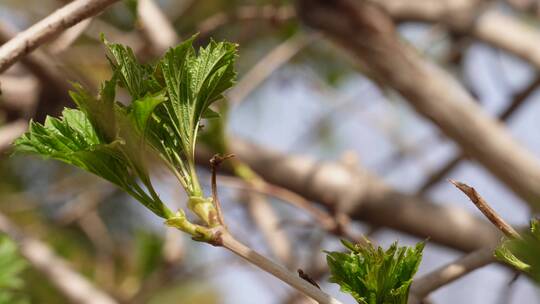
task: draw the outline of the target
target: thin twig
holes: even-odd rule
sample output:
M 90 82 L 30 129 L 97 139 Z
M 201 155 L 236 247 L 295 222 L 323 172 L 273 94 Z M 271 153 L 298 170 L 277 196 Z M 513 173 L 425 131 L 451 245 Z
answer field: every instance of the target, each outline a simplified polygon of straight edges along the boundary
M 498 116 L 498 117 L 501 122 L 505 122 L 509 120 L 517 110 L 529 100 L 533 98 L 529 98 L 536 90 L 540 85 L 540 75 L 537 75 L 533 81 L 522 90 L 515 94 L 512 101 Z M 418 191 L 419 194 L 424 194 L 440 181 L 462 161 L 466 159 L 466 155 L 461 151 L 458 155 L 448 161 L 436 171 L 432 173 L 420 187 Z M 428 145 L 422 144 L 421 146 L 430 146 Z
M 463 183 L 452 180 L 449 181 L 454 185 L 466 195 L 469 197 L 469 198 L 475 205 L 493 224 L 509 238 L 520 238 L 519 233 L 511 226 L 494 210 L 490 206 L 479 194 L 474 188 L 467 185 Z
M 227 232 L 225 231 L 220 236 L 221 245 L 246 260 L 278 278 L 292 287 L 317 301 L 321 304 L 341 304 L 341 302 L 333 298 L 316 287 L 301 278 L 290 272 L 284 267 L 275 263 L 246 246 L 237 240 Z
M 0 47 L 0 72 L 4 71 L 15 62 L 41 45 L 54 37 L 66 29 L 89 17 L 96 15 L 112 4 L 119 0 L 76 0 L 59 9 L 21 33 L 11 40 Z
M 217 188 L 217 179 L 216 177 L 217 169 L 221 163 L 225 160 L 229 158 L 234 157 L 234 154 L 230 154 L 223 156 L 216 154 L 210 160 L 211 169 L 212 175 L 211 179 L 212 195 L 214 204 L 217 212 L 218 220 L 221 225 L 225 225 L 223 214 L 221 206 L 219 199 Z
M 242 189 L 248 191 L 253 191 L 275 197 L 276 198 L 295 207 L 306 211 L 310 216 L 314 218 L 322 229 L 331 234 L 343 237 L 356 243 L 365 244 L 365 240 L 355 235 L 348 229 L 343 218 L 344 214 L 338 214 L 337 216 L 333 216 L 322 209 L 316 207 L 310 202 L 303 197 L 285 188 L 272 184 L 260 179 L 255 183 L 249 183 L 242 180 L 240 178 L 220 175 L 221 183 L 227 186 Z

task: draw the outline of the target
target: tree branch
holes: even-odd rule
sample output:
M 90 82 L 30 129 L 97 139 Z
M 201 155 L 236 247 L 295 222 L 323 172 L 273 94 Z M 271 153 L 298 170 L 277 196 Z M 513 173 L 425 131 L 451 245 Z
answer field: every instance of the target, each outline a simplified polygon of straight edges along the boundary
M 43 274 L 49 281 L 54 286 L 73 303 L 88 304 L 117 304 L 115 300 L 101 290 L 97 289 L 94 285 L 81 275 L 71 269 L 66 262 L 59 257 L 45 244 L 24 234 L 12 223 L 4 215 L 0 214 L 0 232 L 7 234 L 12 239 L 17 242 L 22 256 L 28 260 L 32 267 Z
M 226 232 L 221 235 L 222 246 L 228 249 L 232 252 L 280 279 L 294 288 L 317 301 L 321 304 L 341 304 L 341 302 L 333 298 L 311 284 L 297 276 L 280 265 L 276 264 L 239 242 L 227 232 Z
M 423 238 L 428 237 L 434 242 L 464 251 L 469 251 L 496 244 L 499 240 L 501 235 L 491 224 L 483 219 L 473 216 L 463 209 L 434 203 L 418 196 L 402 193 L 393 189 L 384 182 L 362 168 L 350 168 L 338 163 L 318 162 L 308 157 L 296 155 L 287 155 L 237 139 L 232 139 L 230 143 L 231 151 L 240 159 L 245 162 L 266 181 L 294 192 L 331 210 L 339 210 L 354 220 L 365 221 L 375 226 L 381 226 L 399 230 Z M 198 162 L 206 166 L 209 155 L 199 154 L 197 157 Z M 198 153 L 202 153 L 204 149 L 198 149 Z
M 460 84 L 442 69 L 420 56 L 416 50 L 403 42 L 396 33 L 393 22 L 382 9 L 368 1 L 338 0 L 328 2 L 319 0 L 300 0 L 298 12 L 306 23 L 325 32 L 328 36 L 347 49 L 372 73 L 377 80 L 390 86 L 402 95 L 415 109 L 418 113 L 431 120 L 449 137 L 456 141 L 462 149 L 502 181 L 533 208 L 540 209 L 540 189 L 537 185 L 540 180 L 540 165 L 534 156 L 515 141 L 503 126 L 486 115 L 478 104 Z
M 498 117 L 501 122 L 505 122 L 512 117 L 515 112 L 523 105 L 536 90 L 540 85 L 540 75 L 537 75 L 533 81 L 521 91 L 515 95 L 512 101 L 498 116 Z M 425 194 L 429 189 L 435 185 L 451 172 L 460 162 L 466 159 L 466 155 L 461 152 L 436 171 L 432 173 L 420 187 L 418 191 L 419 194 Z
M 457 260 L 450 263 L 438 269 L 420 277 L 414 280 L 411 289 L 410 295 L 418 300 L 422 299 L 435 290 L 458 279 L 475 270 L 496 261 L 493 254 L 494 248 L 488 247 L 470 253 Z
M 64 6 L 18 35 L 14 38 L 0 47 L 0 72 L 4 71 L 10 66 L 22 57 L 31 52 L 42 44 L 54 37 L 66 29 L 89 17 L 96 15 L 110 5 L 119 0 L 76 0 Z

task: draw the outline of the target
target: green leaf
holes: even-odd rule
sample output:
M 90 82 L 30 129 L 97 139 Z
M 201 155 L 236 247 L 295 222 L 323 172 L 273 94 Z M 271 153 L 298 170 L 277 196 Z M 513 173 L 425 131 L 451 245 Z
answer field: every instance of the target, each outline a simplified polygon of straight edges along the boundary
M 208 107 L 214 102 L 223 97 L 223 92 L 234 84 L 234 60 L 236 56 L 236 48 L 234 44 L 222 42 L 218 43 L 212 41 L 206 48 L 200 49 L 197 55 L 192 45 L 194 36 L 176 47 L 169 50 L 160 62 L 157 71 L 161 72 L 168 98 L 156 112 L 156 118 L 153 129 L 155 134 L 163 140 L 152 146 L 169 159 L 172 167 L 177 168 L 182 183 L 186 185 L 188 193 L 192 196 L 199 196 L 200 188 L 195 175 L 194 154 L 195 144 L 200 122 L 204 114 L 215 116 Z
M 43 125 L 32 121 L 29 132 L 15 142 L 16 151 L 37 154 L 47 158 L 53 158 L 81 168 L 108 180 L 124 190 L 161 217 L 170 218 L 173 214 L 161 201 L 152 185 L 147 164 L 148 152 L 154 152 L 176 176 L 190 197 L 196 201 L 207 202 L 203 195 L 196 173 L 194 159 L 195 144 L 201 119 L 220 116 L 208 108 L 212 103 L 222 98 L 225 90 L 232 86 L 235 77 L 234 62 L 236 55 L 236 45 L 224 42 L 213 42 L 196 52 L 193 46 L 194 37 L 169 50 L 156 65 L 141 64 L 137 60 L 132 49 L 122 45 L 108 42 L 102 37 L 110 55 L 109 60 L 113 73 L 112 78 L 101 86 L 97 98 L 75 83 L 71 96 L 79 110 L 66 109 L 60 119 L 48 117 Z M 117 86 L 125 88 L 131 97 L 131 103 L 126 106 L 115 101 Z M 200 206 L 192 206 L 203 220 L 209 218 L 209 214 L 202 214 Z
M 131 107 L 131 115 L 139 131 L 144 135 L 147 131 L 149 123 L 156 107 L 165 101 L 167 97 L 163 91 L 159 93 L 154 95 L 148 95 L 140 99 L 134 101 Z
M 412 279 L 418 268 L 422 258 L 422 253 L 425 243 L 421 242 L 414 247 L 398 247 L 397 243 L 392 244 L 386 251 L 380 247 L 376 248 L 370 243 L 365 247 L 344 241 L 343 244 L 350 252 L 327 252 L 327 260 L 331 273 L 330 281 L 339 284 L 342 291 L 351 294 L 359 304 L 406 304 Z
M 140 169 L 141 161 L 128 158 L 131 154 L 126 153 L 125 142 L 121 137 L 110 142 L 98 135 L 96 126 L 83 111 L 72 109 L 64 109 L 61 119 L 47 117 L 43 125 L 32 121 L 28 132 L 15 141 L 16 151 L 40 155 L 45 158 L 52 158 L 78 167 L 103 178 L 118 186 L 134 197 L 158 215 L 165 218 L 172 214 L 156 196 L 150 196 L 138 185 L 137 177 L 144 181 L 149 179 L 146 170 Z M 83 103 L 83 98 L 78 100 Z M 103 122 L 96 125 L 104 125 Z M 146 187 L 150 186 L 145 182 Z
M 114 73 L 119 74 L 119 82 L 121 86 L 126 88 L 133 99 L 138 99 L 149 93 L 154 93 L 160 90 L 160 85 L 154 77 L 153 74 L 153 69 L 151 66 L 138 63 L 136 58 L 132 49 L 126 46 L 108 42 L 102 35 L 102 39 L 112 56 L 109 60 Z

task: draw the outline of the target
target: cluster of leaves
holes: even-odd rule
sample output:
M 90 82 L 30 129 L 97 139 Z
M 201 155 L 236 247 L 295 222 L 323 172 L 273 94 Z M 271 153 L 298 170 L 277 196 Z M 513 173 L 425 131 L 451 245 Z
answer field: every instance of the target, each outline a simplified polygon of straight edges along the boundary
M 133 52 L 129 47 L 104 41 L 111 55 L 109 61 L 113 71 L 112 78 L 102 84 L 97 98 L 78 85 L 70 95 L 79 109 L 64 109 L 61 118 L 48 117 L 43 124 L 31 122 L 29 131 L 15 142 L 17 151 L 31 153 L 59 160 L 78 167 L 97 175 L 117 185 L 159 216 L 168 220 L 177 216 L 166 207 L 157 194 L 152 184 L 147 163 L 147 155 L 153 155 L 162 160 L 178 179 L 190 197 L 200 198 L 194 202 L 204 201 L 203 196 L 195 170 L 194 154 L 200 119 L 219 116 L 208 108 L 215 101 L 222 98 L 225 90 L 232 86 L 235 77 L 234 62 L 236 55 L 236 45 L 223 42 L 219 43 L 213 42 L 196 52 L 193 46 L 194 37 L 169 50 L 157 64 L 142 64 L 138 62 Z M 126 106 L 115 100 L 117 86 L 127 89 L 132 101 Z M 203 208 L 191 207 L 198 210 L 197 214 L 205 220 L 208 207 Z
M 505 240 L 495 252 L 495 256 L 500 260 L 512 266 L 517 269 L 526 273 L 537 283 L 540 284 L 540 221 L 536 219 L 533 219 L 530 224 L 530 231 L 521 234 L 521 238 Z
M 386 251 L 380 247 L 375 248 L 370 242 L 367 246 L 356 245 L 343 240 L 344 245 L 350 252 L 327 252 L 327 260 L 331 273 L 330 281 L 340 285 L 341 291 L 351 294 L 359 304 L 406 304 L 412 279 L 418 268 L 422 258 L 424 242 L 420 242 L 414 247 L 398 247 L 397 243 L 393 243 Z
M 21 290 L 24 286 L 24 283 L 20 276 L 27 266 L 26 262 L 19 256 L 17 248 L 14 242 L 12 241 L 4 235 L 0 235 L 0 304 L 24 304 L 29 302 L 21 292 Z

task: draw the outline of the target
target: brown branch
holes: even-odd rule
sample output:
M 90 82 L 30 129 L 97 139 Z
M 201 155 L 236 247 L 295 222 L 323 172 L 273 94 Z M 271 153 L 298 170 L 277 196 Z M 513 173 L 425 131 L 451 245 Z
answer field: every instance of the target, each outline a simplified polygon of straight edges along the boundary
M 70 100 L 68 92 L 71 84 L 66 80 L 76 75 L 70 75 L 70 77 L 66 77 L 66 71 L 60 68 L 58 64 L 55 64 L 55 60 L 40 50 L 36 51 L 21 59 L 21 62 L 28 71 L 38 78 L 41 84 L 39 98 L 38 97 L 39 104 L 33 106 L 32 111 L 38 112 L 33 115 L 37 120 L 44 119 L 45 114 L 53 114 L 61 110 L 62 106 Z M 6 23 L 0 21 L 0 43 L 5 43 L 0 49 L 18 36 L 17 30 Z M 33 114 L 29 112 L 20 116 L 27 118 Z M 77 77 L 72 79 L 84 80 L 78 74 Z
M 540 85 L 540 75 L 537 75 L 533 81 L 521 91 L 514 95 L 512 102 L 498 115 L 499 121 L 505 122 L 510 119 L 513 115 L 529 98 L 536 90 Z M 419 194 L 424 194 L 432 187 L 442 180 L 446 176 L 462 161 L 466 159 L 466 154 L 460 153 L 436 171 L 432 173 L 420 187 L 418 191 Z
M 460 208 L 438 204 L 421 197 L 397 191 L 375 176 L 360 167 L 352 169 L 339 163 L 318 162 L 308 157 L 297 155 L 287 155 L 237 139 L 231 139 L 230 146 L 239 159 L 246 163 L 267 182 L 291 191 L 303 197 L 307 202 L 312 201 L 331 210 L 338 210 L 354 220 L 364 221 L 372 225 L 394 229 L 423 238 L 429 237 L 433 242 L 465 251 L 470 251 L 495 244 L 500 240 L 500 234 L 489 222 L 471 215 L 470 213 Z M 198 148 L 197 161 L 206 166 L 209 155 L 203 153 L 204 149 Z
M 463 183 L 452 180 L 449 181 L 465 194 L 486 217 L 488 219 L 501 231 L 509 238 L 520 238 L 519 233 L 511 226 L 494 210 L 490 206 L 479 194 L 474 188 L 467 185 Z
M 225 224 L 222 210 L 221 205 L 218 194 L 217 187 L 217 179 L 216 177 L 217 173 L 217 169 L 221 164 L 225 160 L 235 156 L 232 154 L 221 156 L 217 154 L 210 159 L 211 170 L 212 174 L 211 179 L 212 194 L 213 202 L 215 206 L 219 223 L 224 226 Z
M 221 176 L 220 179 L 222 185 L 233 187 L 249 191 L 253 191 L 274 197 L 306 212 L 317 222 L 318 226 L 330 234 L 346 238 L 347 239 L 356 243 L 365 243 L 364 239 L 357 236 L 350 231 L 346 222 L 342 220 L 344 216 L 348 218 L 348 216 L 341 214 L 338 216 L 333 216 L 324 210 L 317 207 L 303 197 L 285 188 L 268 183 L 263 180 L 259 180 L 255 183 L 249 183 L 242 180 L 240 178 L 228 176 Z
M 489 9 L 471 19 L 471 5 L 467 3 L 472 1 L 438 0 L 369 0 L 380 5 L 394 18 L 401 21 L 406 20 L 410 21 L 433 22 L 442 24 L 454 31 L 468 34 L 481 41 L 503 50 L 528 62 L 537 68 L 540 68 L 540 56 L 537 51 L 540 47 L 540 36 L 536 28 L 512 16 L 504 14 L 494 9 Z
M 119 0 L 76 0 L 64 6 L 18 35 L 14 38 L 0 47 L 0 72 L 4 71 L 15 62 L 41 45 L 54 37 L 66 29 L 89 17 L 96 15 L 112 4 Z
M 452 282 L 477 269 L 496 261 L 493 254 L 494 248 L 492 247 L 488 247 L 477 250 L 464 256 L 459 259 L 414 280 L 411 289 L 410 295 L 417 300 L 421 300 L 422 299 L 435 290 Z M 413 300 L 411 303 L 415 303 Z
M 278 278 L 292 287 L 317 301 L 319 304 L 341 304 L 341 302 L 333 298 L 308 282 L 292 273 L 282 266 L 274 263 L 269 260 L 238 241 L 227 232 L 224 232 L 220 238 L 222 246 L 251 263 L 251 264 L 255 265 Z
M 73 303 L 88 304 L 113 304 L 117 303 L 113 298 L 97 288 L 83 276 L 74 271 L 67 263 L 53 252 L 45 243 L 26 235 L 7 218 L 0 213 L 0 232 L 5 233 L 18 244 L 21 254 L 29 263 L 33 268 L 43 274 L 54 287 Z
M 472 157 L 502 181 L 532 207 L 536 209 L 540 208 L 540 189 L 537 185 L 540 178 L 540 165 L 535 156 L 518 144 L 504 127 L 484 113 L 478 104 L 463 87 L 444 70 L 422 57 L 415 49 L 403 42 L 396 32 L 393 22 L 382 9 L 368 1 L 338 0 L 329 2 L 320 0 L 300 0 L 298 12 L 306 23 L 322 31 L 353 54 L 354 58 L 360 62 L 370 71 L 374 78 L 399 92 L 413 107 L 418 113 L 432 121 L 444 133 L 459 144 L 463 151 Z

